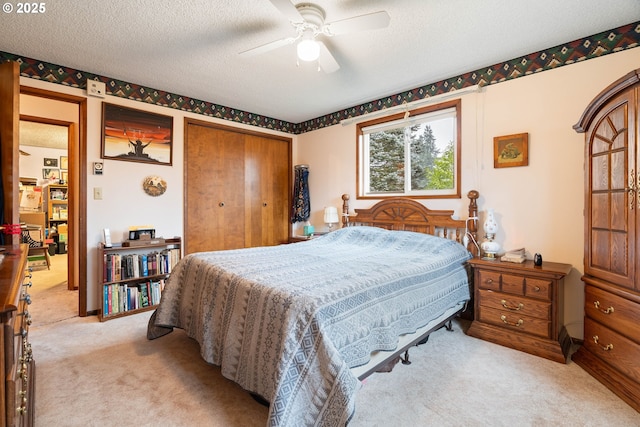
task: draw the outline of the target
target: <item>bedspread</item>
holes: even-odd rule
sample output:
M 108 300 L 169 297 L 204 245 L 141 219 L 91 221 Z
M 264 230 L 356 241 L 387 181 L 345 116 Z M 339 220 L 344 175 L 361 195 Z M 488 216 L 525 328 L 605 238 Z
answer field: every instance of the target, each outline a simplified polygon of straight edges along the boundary
M 450 240 L 412 232 L 390 231 L 372 227 L 347 227 L 308 241 L 286 245 L 190 254 L 184 257 L 173 270 L 164 290 L 161 303 L 148 324 L 151 337 L 153 328 L 179 327 L 199 343 L 202 357 L 208 362 L 220 366 L 223 375 L 270 402 L 269 424 L 273 426 L 345 425 L 354 411 L 355 394 L 361 384 L 349 369 L 366 363 L 373 350 L 394 350 L 400 334 L 413 333 L 447 309 L 471 298 L 467 272 L 463 265 L 470 255 L 461 245 Z

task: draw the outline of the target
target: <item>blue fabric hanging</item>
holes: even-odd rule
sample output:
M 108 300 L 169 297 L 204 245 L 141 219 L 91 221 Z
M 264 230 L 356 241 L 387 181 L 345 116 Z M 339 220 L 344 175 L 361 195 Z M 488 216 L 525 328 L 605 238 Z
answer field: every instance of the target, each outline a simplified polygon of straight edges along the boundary
M 307 165 L 298 165 L 294 167 L 295 172 L 294 195 L 293 200 L 291 223 L 306 221 L 310 218 L 310 201 L 308 181 L 308 177 L 309 173 Z

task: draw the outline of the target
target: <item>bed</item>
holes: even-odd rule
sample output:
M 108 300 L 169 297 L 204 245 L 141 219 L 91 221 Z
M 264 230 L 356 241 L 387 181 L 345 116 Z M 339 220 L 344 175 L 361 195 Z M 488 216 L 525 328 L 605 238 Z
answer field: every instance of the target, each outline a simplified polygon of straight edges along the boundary
M 199 343 L 201 356 L 208 362 L 220 366 L 223 375 L 269 403 L 269 426 L 331 425 L 345 426 L 355 409 L 355 396 L 364 378 L 376 371 L 388 371 L 403 354 L 408 364 L 407 348 L 426 341 L 430 332 L 446 324 L 463 310 L 470 299 L 471 291 L 466 262 L 477 249 L 466 237 L 475 237 L 477 222 L 476 191 L 469 193 L 469 220 L 453 220 L 451 211 L 433 211 L 414 201 L 403 198 L 386 199 L 369 209 L 356 209 L 356 215 L 349 215 L 348 196 L 343 196 L 343 227 L 325 235 L 296 244 L 188 254 L 177 264 L 166 284 L 160 305 L 149 320 L 147 336 L 153 340 L 179 327 Z

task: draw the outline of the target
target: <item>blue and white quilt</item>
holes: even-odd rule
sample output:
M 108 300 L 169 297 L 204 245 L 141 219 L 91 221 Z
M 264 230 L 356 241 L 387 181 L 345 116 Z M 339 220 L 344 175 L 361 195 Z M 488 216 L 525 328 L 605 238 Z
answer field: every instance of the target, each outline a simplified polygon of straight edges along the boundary
M 207 362 L 220 366 L 223 375 L 270 402 L 269 426 L 345 426 L 354 411 L 355 394 L 361 385 L 349 368 L 365 364 L 374 350 L 392 350 L 397 347 L 399 335 L 414 332 L 452 307 L 470 299 L 470 287 L 464 263 L 471 257 L 466 249 L 455 241 L 418 233 L 361 226 L 344 228 L 305 242 L 278 246 L 198 253 L 185 256 L 174 269 L 163 292 L 161 303 L 149 324 L 149 330 L 177 327 L 199 342 L 202 356 Z

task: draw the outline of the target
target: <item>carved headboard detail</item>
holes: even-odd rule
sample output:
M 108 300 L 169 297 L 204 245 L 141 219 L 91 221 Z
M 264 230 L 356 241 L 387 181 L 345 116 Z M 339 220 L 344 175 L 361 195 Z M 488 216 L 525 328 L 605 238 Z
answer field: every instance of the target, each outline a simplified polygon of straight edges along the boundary
M 349 215 L 349 195 L 343 193 L 343 226 L 358 225 L 365 225 L 374 226 L 391 230 L 401 230 L 425 233 L 455 240 L 461 243 L 467 231 L 477 242 L 477 206 L 476 201 L 479 196 L 477 191 L 473 190 L 468 193 L 469 203 L 469 218 L 464 220 L 452 219 L 453 210 L 432 210 L 414 200 L 403 197 L 396 197 L 383 200 L 368 209 L 355 209 L 355 215 Z M 470 241 L 467 246 L 474 256 L 478 255 L 476 246 Z

